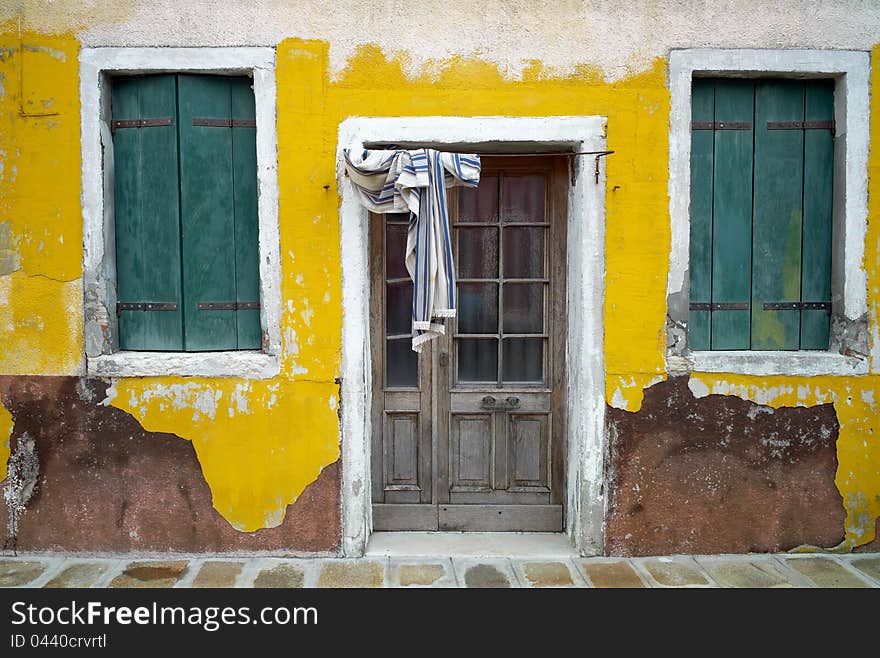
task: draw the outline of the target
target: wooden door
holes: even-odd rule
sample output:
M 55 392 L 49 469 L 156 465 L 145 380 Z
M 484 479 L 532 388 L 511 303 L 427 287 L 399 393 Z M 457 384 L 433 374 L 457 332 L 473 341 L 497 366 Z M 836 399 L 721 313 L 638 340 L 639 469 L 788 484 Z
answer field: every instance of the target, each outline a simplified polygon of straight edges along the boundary
M 476 190 L 455 190 L 450 204 L 457 278 L 458 314 L 447 326 L 447 334 L 417 356 L 410 348 L 411 284 L 403 263 L 407 216 L 372 217 L 373 280 L 372 284 L 373 428 L 373 508 L 375 529 L 561 531 L 563 526 L 564 435 L 563 375 L 565 310 L 565 277 L 566 159 L 562 157 L 509 158 L 484 156 L 481 183 Z

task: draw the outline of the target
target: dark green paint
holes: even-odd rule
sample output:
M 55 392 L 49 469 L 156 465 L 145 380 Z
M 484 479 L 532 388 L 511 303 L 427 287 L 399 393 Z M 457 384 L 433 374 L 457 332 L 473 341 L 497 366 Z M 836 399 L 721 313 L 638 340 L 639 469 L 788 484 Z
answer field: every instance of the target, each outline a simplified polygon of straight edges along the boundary
M 692 130 L 691 153 L 690 246 L 690 302 L 711 302 L 712 203 L 713 149 L 713 130 Z M 692 121 L 709 122 L 714 121 L 714 81 L 697 79 L 693 81 L 692 102 Z M 694 350 L 706 350 L 710 348 L 711 312 L 690 310 L 689 314 L 688 333 L 689 347 Z
M 790 80 L 758 81 L 755 94 L 755 123 L 754 258 L 752 292 L 752 348 L 758 350 L 791 350 L 799 348 L 800 312 L 796 310 L 763 310 L 763 302 L 800 302 L 803 181 L 804 130 L 768 130 L 767 122 L 804 121 L 804 82 Z
M 259 277 L 256 134 L 256 127 L 237 127 L 231 129 L 232 137 L 235 252 L 236 302 L 260 302 Z M 262 335 L 259 309 L 236 311 L 238 349 L 261 349 Z M 254 119 L 256 114 L 251 78 L 238 78 L 230 81 L 232 119 Z
M 751 244 L 751 223 L 753 130 L 715 130 L 714 137 L 712 293 L 712 302 L 747 302 L 750 292 Z M 752 122 L 754 97 L 753 82 L 749 80 L 720 80 L 715 83 L 715 122 Z M 712 348 L 720 350 L 740 350 L 749 348 L 749 310 L 720 310 L 712 312 Z
M 826 302 L 830 301 L 832 224 L 833 134 L 825 128 L 768 130 L 767 122 L 832 121 L 834 116 L 833 81 L 698 79 L 693 82 L 692 121 L 752 123 L 753 131 L 715 130 L 692 130 L 690 294 L 691 302 L 751 302 L 751 311 L 690 311 L 689 342 L 691 349 L 828 349 L 830 315 L 824 310 L 763 310 L 765 302 Z
M 178 159 L 175 78 L 172 74 L 119 80 L 112 85 L 112 119 L 172 118 L 172 125 L 137 128 L 119 128 L 113 134 L 117 287 L 118 299 L 123 302 L 161 302 L 178 304 L 178 311 L 123 311 L 119 319 L 119 342 L 121 350 L 183 350 L 179 205 L 178 192 Z
M 832 224 L 833 138 L 831 131 L 823 129 L 805 130 L 804 159 L 804 206 L 803 219 L 802 302 L 825 302 L 830 301 Z M 834 84 L 831 80 L 810 81 L 806 84 L 805 111 L 805 121 L 831 121 L 834 117 Z M 828 350 L 829 342 L 829 314 L 822 310 L 806 310 L 801 312 L 800 349 Z
M 233 213 L 232 130 L 228 128 L 192 125 L 193 117 L 231 119 L 231 100 L 228 80 L 223 77 L 178 75 L 181 176 L 180 180 L 183 258 L 185 344 L 188 351 L 228 350 L 237 348 L 235 310 L 198 310 L 198 302 L 235 302 L 235 250 Z
M 121 302 L 177 302 L 179 311 L 124 311 L 120 320 L 120 344 L 123 349 L 204 351 L 261 348 L 260 310 L 199 310 L 199 302 L 260 302 L 257 205 L 256 129 L 252 127 L 192 126 L 193 118 L 232 119 L 254 119 L 254 99 L 250 79 L 181 74 L 118 79 L 113 86 L 113 119 L 173 117 L 173 126 L 117 130 L 114 139 L 116 194 L 117 276 Z

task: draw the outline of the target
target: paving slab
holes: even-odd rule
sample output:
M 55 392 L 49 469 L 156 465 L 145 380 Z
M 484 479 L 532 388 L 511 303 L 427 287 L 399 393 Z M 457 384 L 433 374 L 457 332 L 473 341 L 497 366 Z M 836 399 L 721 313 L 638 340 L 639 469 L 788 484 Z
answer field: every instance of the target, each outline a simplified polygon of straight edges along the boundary
M 112 588 L 166 588 L 173 587 L 185 574 L 190 563 L 184 559 L 178 561 L 132 562 L 126 566 L 122 573 L 114 578 L 108 586 Z
M 820 588 L 866 588 L 870 586 L 867 582 L 831 558 L 812 557 L 785 558 L 785 563 L 808 578 Z
M 35 561 L 25 561 L 14 559 L 0 560 L 0 587 L 12 587 L 23 586 L 39 577 L 44 572 L 46 568 L 43 563 Z
M 453 560 L 454 565 L 459 584 L 464 587 L 471 588 L 509 588 L 518 586 L 518 581 L 509 560 L 496 558 L 473 559 L 465 559 Z
M 697 558 L 699 563 L 720 586 L 731 588 L 784 588 L 797 586 L 791 579 L 791 574 L 787 573 L 768 556 L 764 558 L 754 558 L 745 560 L 734 558 Z
M 602 561 L 585 560 L 580 563 L 589 581 L 597 588 L 644 588 L 645 584 L 633 567 L 625 561 Z
M 194 588 L 225 588 L 234 587 L 237 579 L 242 570 L 244 563 L 240 562 L 216 561 L 206 561 L 201 567 L 191 586 Z
M 81 563 L 65 566 L 61 572 L 44 585 L 44 588 L 86 588 L 95 587 L 97 584 L 108 571 L 110 565 L 105 563 Z
M 582 584 L 574 578 L 567 564 L 561 561 L 543 561 L 539 562 L 527 562 L 517 565 L 521 571 L 522 579 L 524 583 L 531 587 L 572 587 Z
M 384 564 L 370 560 L 342 560 L 340 561 L 328 561 L 323 564 L 318 580 L 317 587 L 322 588 L 376 588 L 383 587 L 385 572 Z
M 639 563 L 657 584 L 664 587 L 682 587 L 705 586 L 712 585 L 707 577 L 699 571 L 695 564 L 684 558 L 680 559 L 657 558 L 644 560 Z
M 862 557 L 851 560 L 850 564 L 862 572 L 880 582 L 880 556 L 874 557 Z

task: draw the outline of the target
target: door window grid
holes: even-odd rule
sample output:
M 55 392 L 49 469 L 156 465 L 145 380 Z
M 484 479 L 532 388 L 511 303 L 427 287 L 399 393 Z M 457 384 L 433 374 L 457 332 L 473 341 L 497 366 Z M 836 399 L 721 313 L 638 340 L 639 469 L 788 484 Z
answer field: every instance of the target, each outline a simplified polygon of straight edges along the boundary
M 547 172 L 525 174 L 517 172 L 500 171 L 492 175 L 484 175 L 479 188 L 459 190 L 458 215 L 453 223 L 457 248 L 458 311 L 454 336 L 457 360 L 456 383 L 468 385 L 494 383 L 498 385 L 541 385 L 547 382 L 547 349 L 549 338 L 547 315 L 550 281 L 547 261 L 549 222 L 547 217 L 549 198 Z M 489 246 L 488 251 L 470 249 L 466 239 L 479 232 L 491 237 L 478 240 L 480 244 Z M 515 244 L 526 245 L 525 259 L 511 258 Z M 497 263 L 487 268 L 483 259 L 497 251 Z M 494 350 L 481 350 L 479 344 L 494 341 Z M 535 326 L 535 305 L 541 314 Z M 474 256 L 478 266 L 470 262 L 468 256 Z M 484 290 L 483 295 L 471 291 Z

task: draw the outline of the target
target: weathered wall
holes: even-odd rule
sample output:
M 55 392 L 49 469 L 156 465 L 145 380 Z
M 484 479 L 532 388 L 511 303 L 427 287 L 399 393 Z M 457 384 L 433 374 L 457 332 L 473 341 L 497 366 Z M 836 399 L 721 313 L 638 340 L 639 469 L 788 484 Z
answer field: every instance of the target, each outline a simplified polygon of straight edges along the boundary
M 644 389 L 665 380 L 666 281 L 670 246 L 667 182 L 669 95 L 665 68 L 670 47 L 799 47 L 870 49 L 880 33 L 880 7 L 860 2 L 811 4 L 808 12 L 761 1 L 694 8 L 690 2 L 448 3 L 406 11 L 404 3 L 224 3 L 41 1 L 0 5 L 0 373 L 22 379 L 9 382 L 0 407 L 0 462 L 29 434 L 44 470 L 20 519 L 19 547 L 63 546 L 62 524 L 54 538 L 28 529 L 29 517 L 48 519 L 61 499 L 78 443 L 113 464 L 118 444 L 82 436 L 98 429 L 113 408 L 115 429 L 133 433 L 135 479 L 119 473 L 80 491 L 88 508 L 114 515 L 182 479 L 195 490 L 203 477 L 213 510 L 206 511 L 201 489 L 197 521 L 155 521 L 101 528 L 91 548 L 185 547 L 191 529 L 208 523 L 212 538 L 203 547 L 212 550 L 287 546 L 291 550 L 336 550 L 337 531 L 307 530 L 311 512 L 295 513 L 317 487 L 313 500 L 338 527 L 338 386 L 342 308 L 340 291 L 336 129 L 348 115 L 590 115 L 608 116 L 605 363 L 615 495 L 609 515 L 608 550 L 626 552 L 787 548 L 802 544 L 849 549 L 873 540 L 875 520 L 880 516 L 880 444 L 875 439 L 877 377 L 774 378 L 692 375 L 688 400 L 680 384 L 658 384 L 643 410 Z M 75 380 L 83 374 L 78 52 L 84 45 L 277 45 L 283 364 L 278 378 L 261 382 L 234 379 L 145 378 L 81 384 L 98 393 L 93 401 L 74 400 Z M 774 479 L 786 492 L 795 473 L 809 473 L 823 498 L 815 528 L 801 518 L 806 502 L 793 497 L 790 508 L 801 522 L 757 539 L 730 536 L 730 545 L 686 544 L 671 522 L 680 510 L 670 505 L 652 511 L 669 530 L 662 542 L 631 540 L 618 513 L 634 482 L 656 497 L 667 460 L 645 442 L 658 440 L 636 428 L 660 405 L 721 405 L 741 423 L 754 407 L 715 396 L 734 396 L 765 407 L 801 407 L 839 425 L 836 441 L 823 437 L 822 450 L 792 452 L 788 464 L 741 459 L 729 477 L 774 468 Z M 880 274 L 877 266 L 878 226 L 869 221 L 865 262 L 872 322 L 877 322 Z M 875 148 L 870 162 L 870 215 L 876 217 L 880 197 L 880 157 Z M 653 455 L 657 477 L 639 481 L 626 456 Z M 878 130 L 880 47 L 873 48 L 872 135 Z M 35 436 L 33 411 L 54 406 L 58 429 Z M 675 495 L 690 500 L 712 491 L 696 477 Z M 240 544 L 237 535 L 276 529 L 273 539 Z M 733 486 L 731 505 L 739 506 L 751 495 Z M 31 376 L 65 375 L 64 383 L 40 383 Z M 687 446 L 690 437 L 668 432 L 663 440 Z M 705 436 L 710 445 L 726 436 L 720 427 Z M 162 542 L 143 538 L 153 523 Z M 724 452 L 701 463 L 711 471 Z M 135 530 L 143 544 L 121 536 Z

